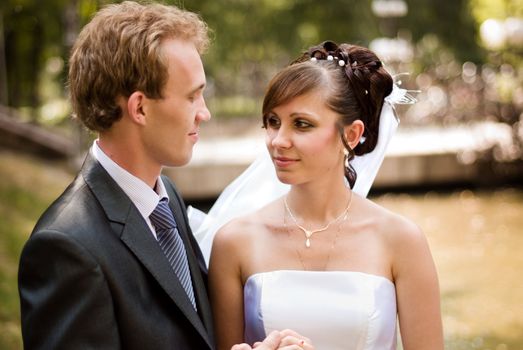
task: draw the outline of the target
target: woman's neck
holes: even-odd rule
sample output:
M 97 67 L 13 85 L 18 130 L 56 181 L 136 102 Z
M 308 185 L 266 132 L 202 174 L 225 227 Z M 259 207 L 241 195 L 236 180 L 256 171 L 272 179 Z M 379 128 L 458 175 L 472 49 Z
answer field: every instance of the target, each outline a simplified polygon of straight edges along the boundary
M 297 219 L 308 224 L 316 225 L 320 225 L 332 220 L 339 216 L 347 207 L 348 203 L 352 196 L 350 188 L 345 183 L 344 178 L 341 178 L 337 181 L 326 180 L 319 182 L 296 185 L 293 185 L 286 199 L 289 208 Z

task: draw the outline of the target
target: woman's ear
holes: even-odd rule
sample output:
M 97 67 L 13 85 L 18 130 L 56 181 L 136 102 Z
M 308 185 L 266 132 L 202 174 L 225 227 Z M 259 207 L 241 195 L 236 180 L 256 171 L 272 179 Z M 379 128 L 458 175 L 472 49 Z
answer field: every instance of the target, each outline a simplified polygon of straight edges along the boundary
M 127 100 L 127 108 L 130 119 L 134 122 L 141 125 L 145 125 L 146 121 L 146 116 L 144 110 L 144 105 L 147 99 L 143 93 L 139 91 L 136 91 L 131 94 Z
M 358 119 L 349 125 L 344 126 L 344 135 L 347 142 L 351 149 L 354 149 L 358 144 L 359 143 L 364 131 L 364 125 L 362 121 Z

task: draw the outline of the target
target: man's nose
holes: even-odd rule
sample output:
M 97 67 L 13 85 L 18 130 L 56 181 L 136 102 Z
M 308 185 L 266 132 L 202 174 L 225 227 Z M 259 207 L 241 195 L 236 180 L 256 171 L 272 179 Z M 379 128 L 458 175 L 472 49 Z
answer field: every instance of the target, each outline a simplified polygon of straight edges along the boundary
M 206 105 L 205 101 L 202 97 L 202 105 L 197 113 L 197 119 L 200 121 L 209 121 L 211 118 L 211 114 L 209 110 Z

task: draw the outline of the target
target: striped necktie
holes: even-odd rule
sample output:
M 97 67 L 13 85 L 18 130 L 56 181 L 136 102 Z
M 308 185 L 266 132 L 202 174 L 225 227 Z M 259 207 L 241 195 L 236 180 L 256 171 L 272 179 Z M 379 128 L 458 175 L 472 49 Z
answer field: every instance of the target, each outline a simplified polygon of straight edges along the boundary
M 185 290 L 194 308 L 196 309 L 196 305 L 186 251 L 178 230 L 176 222 L 168 204 L 168 198 L 162 198 L 155 209 L 149 217 L 153 226 L 155 227 L 158 242 Z

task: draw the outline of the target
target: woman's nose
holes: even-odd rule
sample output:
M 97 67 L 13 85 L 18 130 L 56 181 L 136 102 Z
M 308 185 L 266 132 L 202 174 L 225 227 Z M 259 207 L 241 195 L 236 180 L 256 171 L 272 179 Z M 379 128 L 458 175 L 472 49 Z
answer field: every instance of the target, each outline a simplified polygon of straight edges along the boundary
M 273 130 L 273 134 L 270 141 L 272 146 L 278 148 L 289 148 L 292 144 L 289 131 L 286 128 L 282 127 L 278 128 L 280 129 Z

